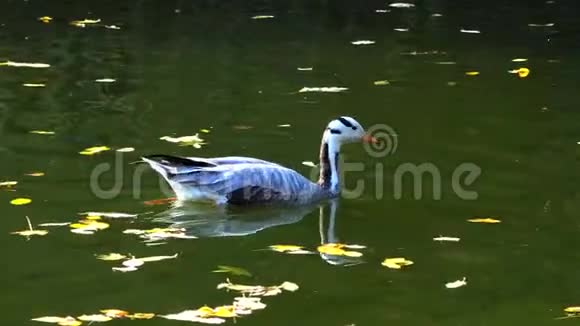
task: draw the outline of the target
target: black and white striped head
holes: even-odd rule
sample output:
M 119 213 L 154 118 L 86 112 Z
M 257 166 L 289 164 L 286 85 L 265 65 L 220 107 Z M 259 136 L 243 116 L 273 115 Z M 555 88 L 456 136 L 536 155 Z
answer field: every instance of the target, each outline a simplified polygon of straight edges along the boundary
M 332 139 L 336 143 L 340 144 L 349 143 L 360 142 L 364 141 L 365 137 L 365 131 L 361 125 L 354 119 L 351 117 L 343 116 L 331 121 L 327 126 L 325 133 L 325 137 L 329 143 Z

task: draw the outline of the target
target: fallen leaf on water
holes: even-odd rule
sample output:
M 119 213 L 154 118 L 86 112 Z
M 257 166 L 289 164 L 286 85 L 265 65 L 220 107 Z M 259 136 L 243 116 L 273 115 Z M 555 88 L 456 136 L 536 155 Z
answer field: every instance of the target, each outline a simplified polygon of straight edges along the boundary
M 135 258 L 131 258 L 122 262 L 122 265 L 126 267 L 133 268 L 139 267 L 145 264 L 145 262 L 140 259 Z
M 104 309 L 99 311 L 109 317 L 114 318 L 122 318 L 128 315 L 130 313 L 128 312 L 123 310 L 115 309 Z
M 199 131 L 203 133 L 209 133 L 212 131 L 209 129 L 200 129 Z
M 87 25 L 96 24 L 102 21 L 100 20 L 102 19 L 84 19 L 82 20 L 75 20 L 70 22 L 71 25 L 79 27 L 86 27 Z
M 376 80 L 378 81 L 374 81 L 373 83 L 375 86 L 379 86 L 388 85 L 390 84 L 388 80 Z
M 318 166 L 313 162 L 311 161 L 302 161 L 304 162 L 300 162 L 304 165 L 309 167 L 313 167 L 314 168 Z
M 32 130 L 28 132 L 32 134 L 45 135 L 54 135 L 55 133 L 56 132 L 52 131 L 36 130 Z
M 580 313 L 580 306 L 571 306 L 564 308 L 564 312 L 571 313 Z
M 475 34 L 479 34 L 482 32 L 478 30 L 462 29 L 464 28 L 460 29 L 461 34 L 462 33 Z
M 225 323 L 226 319 L 215 317 L 206 318 L 200 317 L 198 310 L 187 310 L 182 312 L 174 314 L 163 315 L 159 315 L 159 317 L 172 320 L 187 321 L 203 323 L 208 324 L 220 324 Z
M 165 136 L 158 138 L 172 143 L 177 143 L 181 146 L 187 146 L 191 145 L 195 148 L 200 148 L 202 147 L 200 146 L 205 144 L 204 139 L 200 138 L 198 133 L 194 134 L 196 135 L 186 136 L 177 137 Z
M 400 2 L 397 2 L 389 4 L 389 7 L 398 8 L 411 8 L 415 7 L 415 5 L 411 3 Z
M 445 287 L 451 289 L 458 288 L 467 285 L 466 278 L 467 277 L 463 277 L 461 280 L 453 281 L 454 282 L 449 282 L 445 284 Z
M 468 219 L 468 222 L 477 223 L 488 223 L 490 224 L 501 223 L 501 220 L 496 219 L 492 218 L 475 218 L 471 219 Z
M 105 25 L 104 27 L 108 29 L 116 30 L 120 30 L 121 28 L 121 27 L 114 25 Z
M 43 17 L 39 17 L 38 20 L 44 23 L 50 23 L 53 19 L 52 17 L 48 16 L 41 16 Z
M 233 304 L 236 309 L 236 310 L 239 314 L 238 310 L 244 311 L 249 310 L 249 311 L 265 309 L 267 305 L 261 302 L 261 298 L 257 297 L 236 297 Z M 240 313 L 243 314 L 245 313 Z
M 78 320 L 89 322 L 106 322 L 111 320 L 114 318 L 101 314 L 94 314 L 92 315 L 82 315 L 77 317 Z
M 351 41 L 351 44 L 356 45 L 369 45 L 374 44 L 377 42 L 370 40 L 359 40 L 355 41 Z
M 96 257 L 97 259 L 107 261 L 114 261 L 121 260 L 127 258 L 127 256 L 122 254 L 116 253 L 110 253 L 108 254 L 97 255 Z
M 408 32 L 409 30 L 409 28 L 395 28 L 392 30 L 396 31 L 401 32 Z
M 114 271 L 127 272 L 137 271 L 138 269 L 138 268 L 131 266 L 127 266 L 129 267 L 112 267 L 113 272 Z
M 528 68 L 522 67 L 513 70 L 509 70 L 508 72 L 513 74 L 517 74 L 519 78 L 524 78 L 528 76 L 530 72 L 530 69 Z
M 555 26 L 555 23 L 542 23 L 544 24 L 536 23 L 529 23 L 528 26 L 531 27 L 551 27 Z
M 10 187 L 14 186 L 19 183 L 16 181 L 3 181 L 1 182 L 0 183 L 0 187 Z
M 141 320 L 146 319 L 151 319 L 155 317 L 155 314 L 153 313 L 132 313 L 134 314 L 129 314 L 124 317 L 131 319 L 132 320 L 137 319 Z
M 398 257 L 396 258 L 386 258 L 382 263 L 383 266 L 393 269 L 400 269 L 404 266 L 408 266 L 414 264 L 414 262 L 402 257 Z
M 310 92 L 325 92 L 334 93 L 346 91 L 349 89 L 345 87 L 304 87 L 298 91 L 299 93 Z
M 306 250 L 305 251 L 303 246 L 291 245 L 273 245 L 269 246 L 270 250 L 284 253 L 293 254 L 312 254 L 312 252 Z
M 515 58 L 510 61 L 515 62 L 525 62 L 529 60 L 526 58 Z
M 34 230 L 32 226 L 32 224 L 28 216 L 25 216 L 29 229 L 24 231 L 20 231 L 12 232 L 12 234 L 15 234 L 28 237 L 34 235 L 43 236 L 49 233 L 45 230 Z
M 145 263 L 146 262 L 152 262 L 159 261 L 163 260 L 174 259 L 178 257 L 178 256 L 177 252 L 176 254 L 168 256 L 153 256 L 137 258 L 136 259 L 141 261 Z
M 43 322 L 48 323 L 55 323 L 59 325 L 60 326 L 78 326 L 82 324 L 82 322 L 70 316 L 65 317 L 47 316 L 45 317 L 41 317 L 30 319 L 33 321 Z
M 317 251 L 323 254 L 338 256 L 357 257 L 361 257 L 363 254 L 357 251 L 349 251 L 344 249 L 362 249 L 366 247 L 358 245 L 350 245 L 338 243 L 327 243 L 321 245 L 317 247 Z
M 97 146 L 93 147 L 90 147 L 85 149 L 80 152 L 79 153 L 79 154 L 84 155 L 93 155 L 101 152 L 110 150 L 110 148 L 106 146 Z
M 291 127 L 291 124 L 280 124 L 276 126 L 282 128 L 287 128 Z
M 43 176 L 46 174 L 43 172 L 33 172 L 25 174 L 26 176 L 39 177 Z
M 313 71 L 313 67 L 298 67 L 297 70 L 300 71 Z
M 17 198 L 12 200 L 9 202 L 13 205 L 19 206 L 20 205 L 24 205 L 28 204 L 32 202 L 32 200 L 28 198 Z
M 42 88 L 46 87 L 46 84 L 42 83 L 24 83 L 21 85 L 25 87 L 36 88 Z
M 84 219 L 77 223 L 73 223 L 68 226 L 72 229 L 70 231 L 74 233 L 86 235 L 92 235 L 97 231 L 106 229 L 110 227 L 109 223 L 101 222 L 95 219 Z
M 452 237 L 440 236 L 438 237 L 434 237 L 433 240 L 436 241 L 442 241 L 455 242 L 459 242 L 460 240 L 460 238 L 456 237 Z
M 131 152 L 135 151 L 135 148 L 131 147 L 123 147 L 125 148 L 120 148 L 115 151 L 119 152 Z
M 466 74 L 464 75 L 471 76 L 476 76 L 480 74 L 480 72 L 476 71 L 469 71 L 464 73 Z
M 225 289 L 238 292 L 252 296 L 273 296 L 282 293 L 282 290 L 293 292 L 298 290 L 299 286 L 295 283 L 286 281 L 279 285 L 272 286 L 250 285 L 237 284 L 231 283 L 229 279 L 224 283 L 217 284 L 217 289 Z
M 248 270 L 238 267 L 231 266 L 225 265 L 217 265 L 218 269 L 217 270 L 213 270 L 212 272 L 217 273 L 227 273 L 240 276 L 244 276 L 251 277 L 252 275 Z
M 4 62 L 0 62 L 0 66 L 19 67 L 38 68 L 49 68 L 50 66 L 49 64 L 43 63 L 30 63 L 20 62 L 6 61 Z
M 116 218 L 135 218 L 139 216 L 137 214 L 133 214 L 120 212 L 96 212 L 88 211 L 86 212 L 82 212 L 78 213 L 79 215 L 96 216 L 111 218 L 115 219 Z
M 250 18 L 253 19 L 271 19 L 276 17 L 272 15 L 257 15 Z
M 70 225 L 70 222 L 52 222 L 48 223 L 44 223 L 38 224 L 38 226 L 49 227 L 67 226 Z
M 116 79 L 110 78 L 99 78 L 101 79 L 96 79 L 95 82 L 102 83 L 112 83 L 116 82 Z

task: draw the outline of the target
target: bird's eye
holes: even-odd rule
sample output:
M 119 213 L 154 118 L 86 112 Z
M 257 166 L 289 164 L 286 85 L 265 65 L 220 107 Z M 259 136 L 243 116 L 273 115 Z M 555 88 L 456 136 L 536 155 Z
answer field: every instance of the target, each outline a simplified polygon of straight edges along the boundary
M 357 127 L 356 126 L 352 126 L 352 130 L 357 130 Z

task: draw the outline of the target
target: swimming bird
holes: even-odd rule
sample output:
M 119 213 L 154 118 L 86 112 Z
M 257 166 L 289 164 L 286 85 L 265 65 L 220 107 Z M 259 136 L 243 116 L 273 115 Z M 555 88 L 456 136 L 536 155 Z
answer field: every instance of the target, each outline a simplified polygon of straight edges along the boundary
M 318 182 L 312 182 L 297 172 L 279 164 L 255 158 L 234 156 L 213 158 L 181 157 L 166 155 L 152 155 L 141 157 L 168 182 L 179 201 L 208 201 L 218 205 L 230 204 L 237 205 L 278 203 L 303 205 L 325 199 L 337 197 L 340 193 L 338 158 L 342 144 L 358 142 L 377 142 L 374 138 L 366 134 L 362 126 L 352 117 L 343 116 L 329 122 L 323 133 L 320 150 L 320 169 Z

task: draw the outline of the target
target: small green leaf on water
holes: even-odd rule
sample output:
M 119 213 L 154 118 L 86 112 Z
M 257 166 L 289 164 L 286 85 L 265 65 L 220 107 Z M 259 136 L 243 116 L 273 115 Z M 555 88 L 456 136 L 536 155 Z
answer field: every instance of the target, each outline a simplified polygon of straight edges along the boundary
M 388 85 L 390 84 L 388 80 L 378 80 L 373 82 L 373 84 L 376 86 L 381 86 Z
M 248 270 L 238 267 L 223 265 L 219 265 L 217 270 L 212 271 L 212 272 L 217 273 L 227 273 L 240 276 L 244 276 L 251 277 L 252 275 Z

